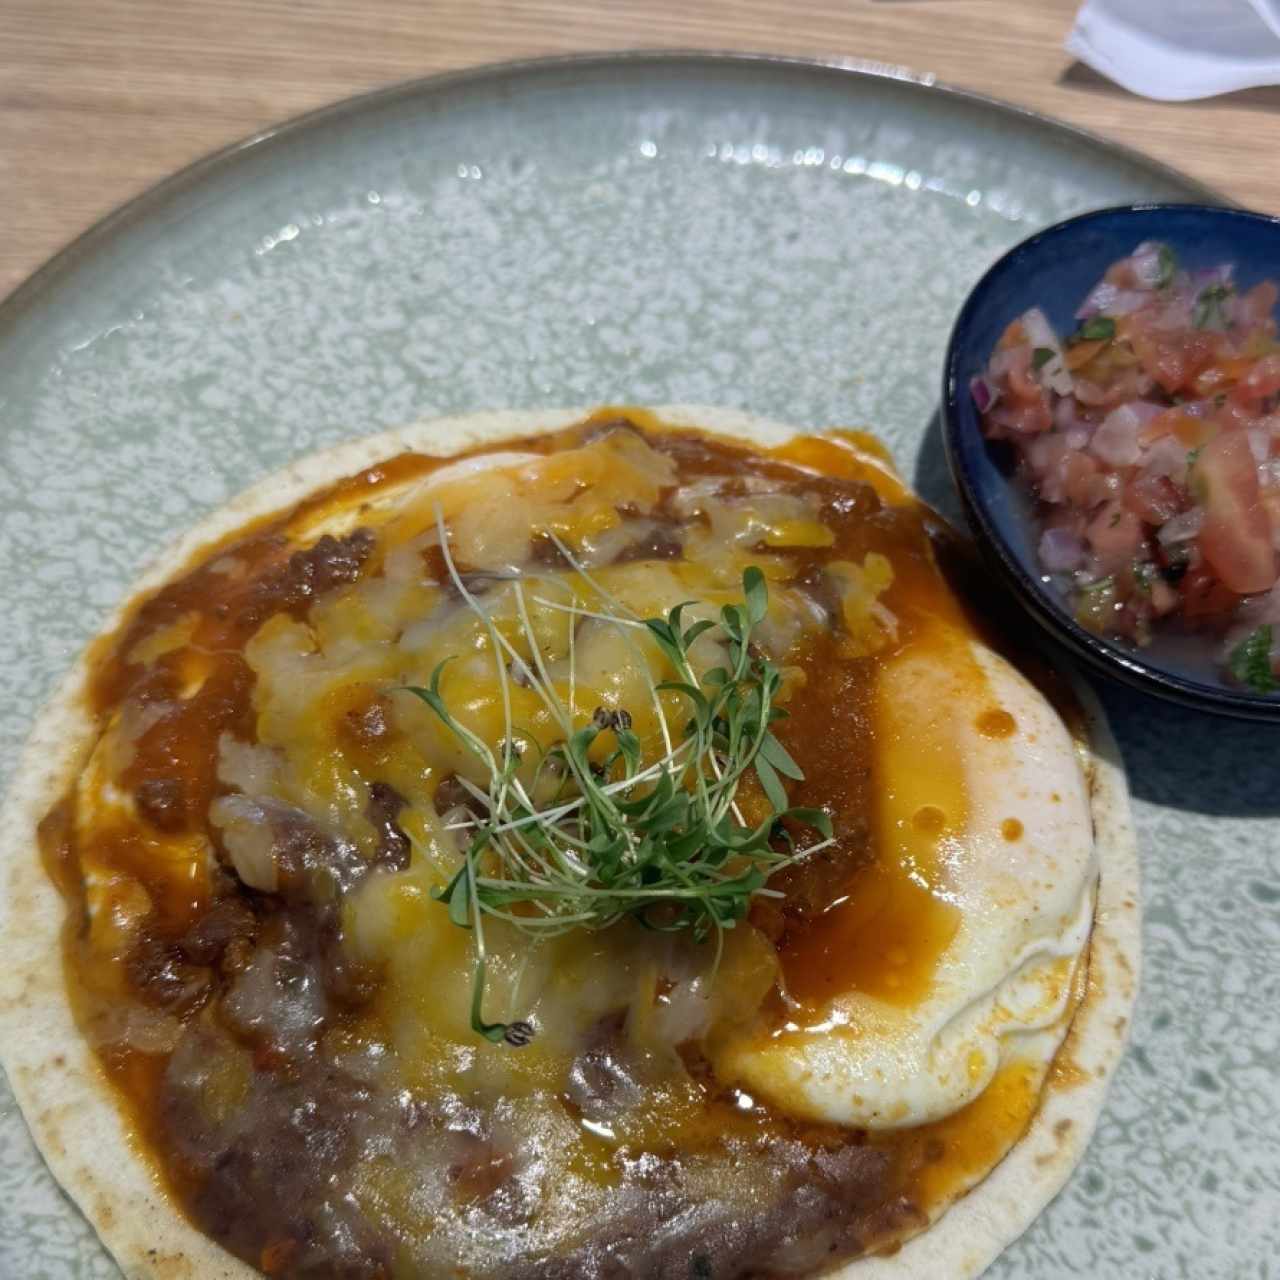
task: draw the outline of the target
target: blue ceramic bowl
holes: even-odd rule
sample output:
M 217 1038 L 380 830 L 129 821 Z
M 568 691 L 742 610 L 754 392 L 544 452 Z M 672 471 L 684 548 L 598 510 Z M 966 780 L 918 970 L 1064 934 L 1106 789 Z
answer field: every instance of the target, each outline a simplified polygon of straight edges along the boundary
M 1019 601 L 1050 634 L 1097 671 L 1165 699 L 1207 711 L 1280 723 L 1280 695 L 1255 694 L 1223 680 L 1217 671 L 1217 648 L 1212 640 L 1187 637 L 1160 638 L 1144 649 L 1099 637 L 1076 623 L 1055 587 L 1043 578 L 1035 557 L 1038 532 L 1029 496 L 1011 480 L 1008 451 L 985 441 L 969 388 L 971 378 L 982 372 L 1006 325 L 1031 306 L 1039 306 L 1060 334 L 1075 328 L 1074 312 L 1108 266 L 1148 239 L 1169 243 L 1183 265 L 1195 269 L 1233 262 L 1237 285 L 1244 290 L 1266 277 L 1280 281 L 1280 219 L 1235 209 L 1190 205 L 1140 205 L 1099 210 L 1055 224 L 1012 249 L 989 269 L 969 295 L 955 323 L 947 352 L 943 393 L 943 436 L 951 470 L 977 541 Z

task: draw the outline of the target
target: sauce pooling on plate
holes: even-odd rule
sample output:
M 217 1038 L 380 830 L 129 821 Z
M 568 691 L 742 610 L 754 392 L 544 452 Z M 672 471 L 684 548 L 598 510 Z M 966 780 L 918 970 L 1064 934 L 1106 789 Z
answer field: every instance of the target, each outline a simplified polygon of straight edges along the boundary
M 1213 648 L 1226 678 L 1257 693 L 1280 692 L 1280 347 L 1276 337 L 1276 283 L 1267 280 L 1244 292 L 1235 288 L 1231 264 L 1199 272 L 1182 270 L 1168 244 L 1146 243 L 1110 267 L 1076 312 L 1077 330 L 1061 339 L 1038 307 L 1011 322 L 972 392 L 988 438 L 1013 443 L 1020 473 L 1038 500 L 1043 526 L 1037 551 L 1044 573 L 1065 591 L 1078 622 L 1098 633 L 1149 645 L 1157 635 L 1198 635 Z
M 405 453 L 209 547 L 99 645 L 91 694 L 100 735 L 80 779 L 41 827 L 46 862 L 70 904 L 65 950 L 76 1012 L 174 1198 L 201 1229 L 268 1275 L 556 1277 L 585 1274 L 800 1275 L 902 1242 L 983 1177 L 1026 1129 L 1083 991 L 1096 871 L 1084 773 L 1073 739 L 1045 698 L 980 638 L 935 561 L 936 521 L 905 491 L 872 441 L 834 432 L 761 451 L 626 412 L 454 460 Z M 731 800 L 736 831 L 762 824 L 775 865 L 717 932 L 674 929 L 673 902 L 609 922 L 549 915 L 529 886 L 570 880 L 596 849 L 541 843 L 510 825 L 505 879 L 477 840 L 494 777 L 545 817 L 590 794 L 639 806 L 658 763 L 684 751 L 692 699 L 646 624 L 685 604 L 685 624 L 708 622 L 688 644 L 683 682 L 710 694 L 736 658 L 725 609 L 755 618 L 742 660 L 777 673 L 776 777 L 748 772 Z M 705 787 L 734 755 L 726 741 L 708 755 Z M 585 742 L 576 784 L 565 740 Z M 638 782 L 617 781 L 626 753 Z M 532 938 L 536 921 L 565 925 Z

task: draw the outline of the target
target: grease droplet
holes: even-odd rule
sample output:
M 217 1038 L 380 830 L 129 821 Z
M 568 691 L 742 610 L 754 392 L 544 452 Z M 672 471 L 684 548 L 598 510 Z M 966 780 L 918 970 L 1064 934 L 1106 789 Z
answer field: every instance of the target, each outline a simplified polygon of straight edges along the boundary
M 979 732 L 990 738 L 1007 738 L 1013 735 L 1017 726 L 1014 717 L 1002 709 L 997 708 L 986 711 L 979 716 L 976 722 L 976 726 Z
M 1001 831 L 1004 838 L 1008 841 L 1015 841 L 1019 839 L 1023 833 L 1024 829 L 1023 825 L 1020 820 L 1013 818 L 1006 818 L 1001 825 Z
M 915 812 L 912 819 L 912 823 L 916 830 L 927 836 L 937 836 L 941 834 L 946 824 L 946 815 L 941 809 L 933 805 L 925 805 Z

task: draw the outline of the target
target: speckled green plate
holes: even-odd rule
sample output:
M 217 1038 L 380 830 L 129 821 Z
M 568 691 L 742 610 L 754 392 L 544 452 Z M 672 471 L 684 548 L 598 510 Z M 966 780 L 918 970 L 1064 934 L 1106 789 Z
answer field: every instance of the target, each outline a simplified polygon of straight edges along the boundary
M 742 57 L 645 54 L 512 65 L 424 81 L 333 107 L 206 160 L 134 202 L 70 247 L 0 307 L 0 772 L 10 770 L 37 707 L 144 563 L 197 517 L 297 454 L 419 417 L 492 407 L 538 407 L 601 401 L 725 403 L 798 424 L 867 424 L 883 435 L 923 494 L 952 510 L 934 418 L 945 335 L 965 292 L 997 254 L 1044 224 L 1092 207 L 1140 199 L 1204 199 L 1203 188 L 1137 155 L 993 102 L 867 69 Z M 1145 867 L 1145 977 L 1133 1040 L 1087 1158 L 1063 1194 L 992 1270 L 994 1277 L 1260 1280 L 1280 1273 L 1280 738 L 1262 727 L 1216 722 L 1108 691 L 1109 708 L 1130 768 Z M 44 1168 L 0 1082 L 0 1276 L 7 1280 L 114 1280 L 119 1275 Z

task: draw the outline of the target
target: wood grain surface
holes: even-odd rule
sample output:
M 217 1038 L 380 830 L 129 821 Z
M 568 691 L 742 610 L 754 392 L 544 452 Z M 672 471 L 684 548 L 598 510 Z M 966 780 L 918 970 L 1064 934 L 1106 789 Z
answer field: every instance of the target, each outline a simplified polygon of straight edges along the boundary
M 735 49 L 874 60 L 902 66 L 1045 112 L 1140 148 L 1251 206 L 1280 212 L 1280 89 L 1253 90 L 1199 103 L 1160 104 L 1129 95 L 1073 62 L 1062 46 L 1077 0 L 525 0 L 0 0 L 0 190 L 5 198 L 0 237 L 0 296 L 7 292 L 71 237 L 130 196 L 204 153 L 294 114 L 370 88 L 447 69 L 540 54 L 642 47 Z

